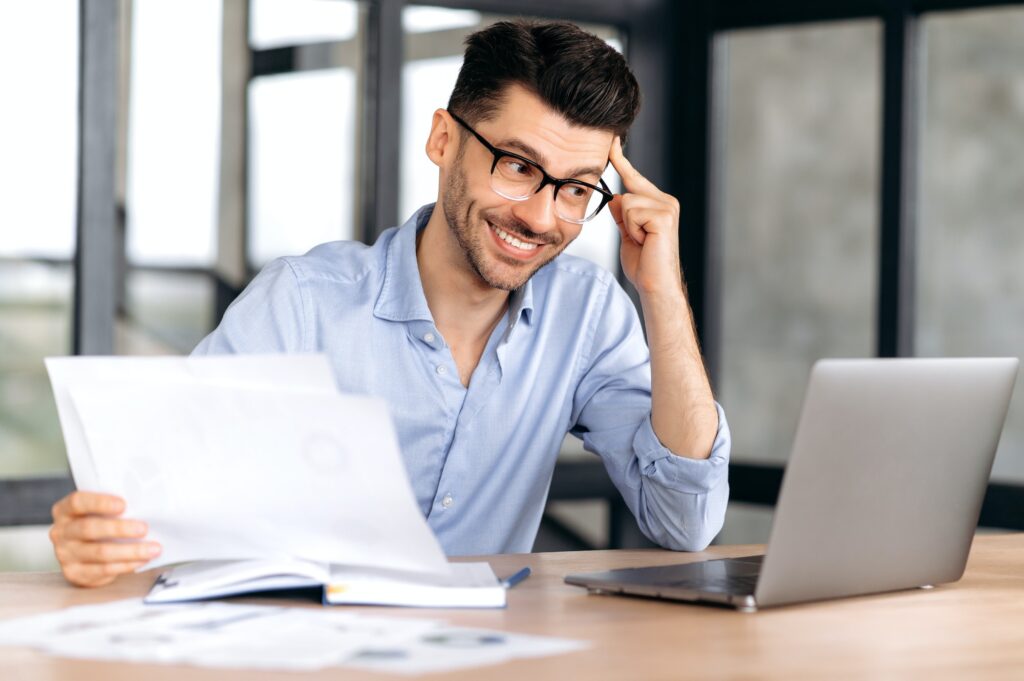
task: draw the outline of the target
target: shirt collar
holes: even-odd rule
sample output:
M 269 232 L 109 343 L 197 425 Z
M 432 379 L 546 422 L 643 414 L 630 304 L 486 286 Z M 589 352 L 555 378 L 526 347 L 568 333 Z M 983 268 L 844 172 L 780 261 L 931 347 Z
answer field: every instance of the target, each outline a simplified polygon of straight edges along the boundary
M 433 321 L 422 287 L 416 254 L 417 233 L 426 227 L 436 204 L 427 204 L 421 208 L 401 226 L 387 248 L 384 283 L 374 308 L 374 314 L 379 318 L 402 322 L 416 320 Z M 528 323 L 532 323 L 533 309 L 533 283 L 532 278 L 511 294 L 509 302 L 509 324 L 513 328 L 522 316 Z
M 384 283 L 374 308 L 374 313 L 378 318 L 402 322 L 416 320 L 434 322 L 423 291 L 416 256 L 416 242 L 418 232 L 426 226 L 432 212 L 433 204 L 428 204 L 420 209 L 401 226 L 387 248 Z

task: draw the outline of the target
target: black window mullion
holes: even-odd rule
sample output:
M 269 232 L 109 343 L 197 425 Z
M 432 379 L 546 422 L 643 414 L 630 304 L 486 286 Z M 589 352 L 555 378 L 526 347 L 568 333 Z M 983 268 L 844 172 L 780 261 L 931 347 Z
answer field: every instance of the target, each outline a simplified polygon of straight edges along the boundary
M 116 165 L 118 134 L 117 115 L 120 77 L 119 62 L 121 13 L 119 3 L 102 0 L 80 0 L 79 119 L 79 154 L 77 188 L 77 227 L 76 231 L 73 340 L 74 354 L 113 354 L 115 321 L 124 244 L 119 235 L 116 182 Z
M 915 237 L 917 164 L 919 63 L 918 18 L 906 8 L 894 10 L 885 17 L 884 33 L 882 139 L 879 259 L 877 326 L 877 354 L 881 357 L 912 356 L 914 347 L 914 321 L 916 241 Z
M 664 38 L 671 47 L 672 96 L 670 116 L 663 131 L 669 142 L 671 163 L 667 192 L 677 197 L 680 203 L 679 245 L 681 265 L 688 289 L 689 301 L 709 372 L 714 379 L 718 351 L 713 313 L 717 305 L 717 297 L 709 264 L 711 246 L 709 197 L 712 161 L 710 155 L 712 135 L 711 100 L 714 61 L 712 57 L 714 36 L 710 2 L 676 3 L 673 8 L 674 14 L 669 22 L 671 37 Z
M 74 484 L 69 476 L 41 476 L 32 478 L 0 480 L 0 527 L 34 525 L 48 525 L 51 521 L 51 507 L 56 501 L 74 490 Z
M 363 118 L 361 148 L 361 219 L 357 229 L 361 228 L 364 242 L 372 243 L 383 230 L 398 224 L 401 121 L 401 83 L 404 52 L 403 48 L 402 7 L 404 3 L 400 0 L 378 0 L 369 3 L 366 29 L 363 104 Z

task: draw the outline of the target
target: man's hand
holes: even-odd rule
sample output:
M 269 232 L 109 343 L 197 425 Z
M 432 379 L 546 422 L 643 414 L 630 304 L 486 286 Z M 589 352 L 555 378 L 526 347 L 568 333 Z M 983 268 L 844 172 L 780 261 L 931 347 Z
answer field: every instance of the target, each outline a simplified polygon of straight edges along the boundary
M 124 512 L 125 502 L 120 497 L 104 494 L 76 491 L 59 501 L 51 508 L 54 521 L 49 533 L 56 555 L 66 579 L 77 586 L 94 587 L 111 583 L 121 574 L 130 573 L 158 555 L 161 549 L 158 543 L 141 541 L 148 529 L 145 523 L 118 517 Z
M 719 427 L 716 407 L 696 336 L 692 316 L 683 286 L 678 242 L 679 204 L 675 198 L 661 191 L 635 169 L 623 155 L 620 139 L 616 136 L 610 154 L 610 161 L 622 179 L 625 193 L 614 198 L 609 207 L 622 235 L 621 260 L 624 273 L 639 293 L 651 355 L 652 385 L 652 426 L 661 443 L 676 455 L 705 460 L 710 454 Z
M 621 233 L 621 260 L 624 273 L 640 294 L 679 295 L 682 291 L 682 284 L 678 245 L 679 203 L 675 198 L 661 191 L 637 171 L 623 155 L 620 138 L 615 137 L 609 159 L 622 180 L 625 193 L 616 196 L 608 206 Z

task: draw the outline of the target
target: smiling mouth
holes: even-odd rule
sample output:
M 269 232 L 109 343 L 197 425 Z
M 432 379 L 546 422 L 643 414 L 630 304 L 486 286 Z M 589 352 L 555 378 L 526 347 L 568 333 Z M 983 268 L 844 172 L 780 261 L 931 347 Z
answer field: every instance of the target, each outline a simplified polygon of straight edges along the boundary
M 492 223 L 487 223 L 499 238 L 512 247 L 524 252 L 534 251 L 538 246 L 538 244 L 526 242 L 522 241 L 503 230 Z

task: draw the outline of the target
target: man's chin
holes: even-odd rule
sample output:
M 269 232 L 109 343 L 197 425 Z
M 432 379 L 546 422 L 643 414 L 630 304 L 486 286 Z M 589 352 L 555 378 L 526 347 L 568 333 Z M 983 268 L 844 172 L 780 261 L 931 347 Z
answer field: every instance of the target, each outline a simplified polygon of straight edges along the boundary
M 520 263 L 516 264 L 501 262 L 501 269 L 506 271 L 495 271 L 499 268 L 490 267 L 486 272 L 478 271 L 482 278 L 490 287 L 510 292 L 517 290 L 527 283 L 537 271 L 549 263 L 551 258 L 544 262 L 526 267 Z

